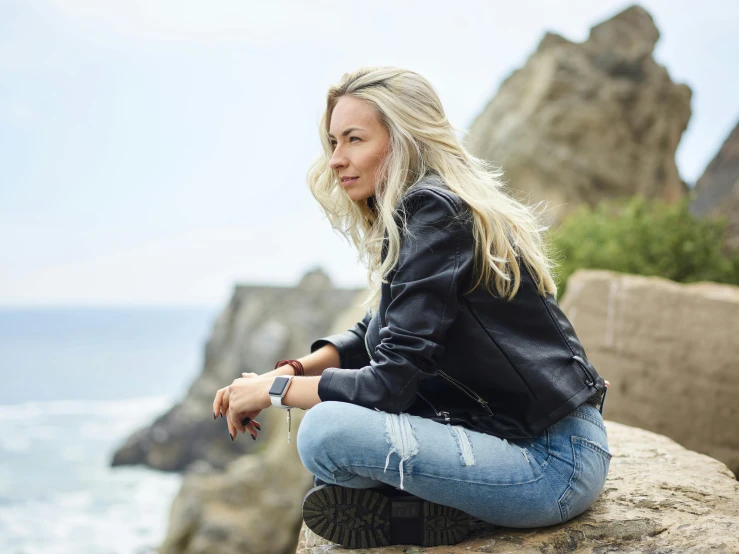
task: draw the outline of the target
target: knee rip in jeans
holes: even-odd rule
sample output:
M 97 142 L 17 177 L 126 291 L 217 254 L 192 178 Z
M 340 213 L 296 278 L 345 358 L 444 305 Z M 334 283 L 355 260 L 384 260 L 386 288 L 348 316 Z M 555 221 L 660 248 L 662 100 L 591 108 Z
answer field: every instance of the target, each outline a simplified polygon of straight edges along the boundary
M 413 433 L 408 414 L 404 413 L 396 414 L 386 413 L 386 429 L 388 442 L 391 448 L 387 457 L 384 471 L 386 471 L 392 452 L 396 452 L 401 459 L 399 464 L 400 480 L 400 489 L 403 490 L 403 462 L 419 452 L 419 444 Z
M 469 466 L 475 465 L 475 460 L 471 442 L 469 436 L 464 428 L 459 426 L 448 425 L 451 433 L 455 437 L 460 455 L 460 460 L 462 465 Z

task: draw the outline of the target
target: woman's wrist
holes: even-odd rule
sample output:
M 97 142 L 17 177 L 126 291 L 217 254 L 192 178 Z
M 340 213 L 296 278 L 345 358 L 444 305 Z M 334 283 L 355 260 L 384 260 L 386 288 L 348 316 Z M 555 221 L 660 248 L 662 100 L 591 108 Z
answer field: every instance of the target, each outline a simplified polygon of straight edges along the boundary
M 273 377 L 282 375 L 287 376 L 294 376 L 294 369 L 290 364 L 286 364 L 261 375 L 266 376 Z

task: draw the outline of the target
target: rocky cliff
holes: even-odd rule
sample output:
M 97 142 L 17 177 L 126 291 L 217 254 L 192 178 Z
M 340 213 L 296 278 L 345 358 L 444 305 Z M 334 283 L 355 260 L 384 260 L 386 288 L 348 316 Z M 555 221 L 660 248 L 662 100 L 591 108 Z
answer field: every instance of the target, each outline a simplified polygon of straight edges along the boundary
M 592 28 L 586 41 L 577 44 L 553 33 L 546 34 L 525 65 L 505 80 L 496 94 L 471 125 L 468 146 L 475 155 L 501 165 L 512 191 L 529 203 L 549 200 L 549 209 L 544 216 L 553 227 L 580 204 L 594 206 L 602 200 L 627 197 L 636 194 L 673 201 L 684 196 L 689 191 L 677 172 L 675 153 L 691 114 L 691 91 L 686 85 L 674 83 L 664 67 L 654 61 L 653 52 L 660 35 L 650 15 L 641 7 L 633 6 Z
M 192 384 L 185 398 L 147 427 L 136 432 L 115 452 L 112 465 L 144 464 L 159 470 L 178 471 L 185 470 L 206 471 L 210 468 L 224 469 L 227 464 L 242 455 L 260 448 L 265 441 L 230 441 L 225 419 L 212 420 L 212 403 L 217 390 L 229 384 L 243 372 L 263 373 L 272 369 L 277 360 L 302 357 L 311 342 L 326 333 L 338 316 L 353 302 L 361 302 L 356 290 L 337 289 L 323 271 L 317 270 L 306 274 L 296 287 L 237 286 L 230 301 L 218 317 L 205 347 L 204 366 L 201 373 Z M 277 414 L 267 410 L 260 421 L 263 425 L 262 437 L 267 437 L 274 426 L 270 422 Z
M 289 554 L 295 551 L 302 518 L 302 498 L 313 485 L 313 476 L 301 463 L 296 446 L 299 426 L 305 411 L 298 409 L 291 410 L 291 443 L 287 443 L 287 424 L 285 411 L 270 408 L 262 412 L 260 442 L 265 437 L 266 444 L 257 452 L 234 459 L 221 470 L 206 468 L 198 472 L 188 472 L 183 479 L 183 484 L 173 503 L 167 534 L 158 554 Z M 298 357 L 304 355 L 310 342 L 318 337 L 347 330 L 363 317 L 365 311 L 360 305 L 367 291 L 343 291 L 333 289 L 334 301 L 325 308 L 333 310 L 343 301 L 342 309 L 329 328 L 314 329 L 304 341 L 294 346 Z M 248 447 L 252 441 L 242 434 L 233 442 L 223 439 L 224 432 L 218 435 L 218 443 L 236 446 L 244 444 Z M 231 328 L 223 333 L 235 334 L 237 329 Z
M 691 204 L 691 212 L 699 216 L 708 216 L 712 217 L 721 216 L 727 218 L 726 245 L 728 251 L 735 252 L 739 251 L 739 123 L 725 140 L 719 151 L 709 164 L 701 177 L 697 181 L 695 189 L 695 197 Z

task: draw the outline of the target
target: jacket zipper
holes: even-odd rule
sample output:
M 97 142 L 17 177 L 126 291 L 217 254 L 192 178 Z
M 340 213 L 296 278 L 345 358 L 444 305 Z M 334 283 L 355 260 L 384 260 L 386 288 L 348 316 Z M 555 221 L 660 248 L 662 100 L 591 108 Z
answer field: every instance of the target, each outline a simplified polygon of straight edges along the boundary
M 424 401 L 428 403 L 436 414 L 437 416 L 442 417 L 448 422 L 452 421 L 451 420 L 449 416 L 449 412 L 444 411 L 440 412 L 419 392 L 417 392 L 417 395 L 421 397 Z
M 471 389 L 457 380 L 447 374 L 443 371 L 439 369 L 439 374 L 450 383 L 460 389 L 468 396 L 482 405 L 483 408 L 487 411 L 490 416 L 494 416 L 494 414 L 486 401 Z M 427 402 L 438 416 L 443 417 L 448 421 L 450 421 L 449 412 L 442 411 L 438 411 L 427 399 L 417 392 L 417 393 L 423 400 Z M 365 347 L 370 360 L 373 360 L 367 341 L 367 332 L 365 332 L 364 341 Z M 378 326 L 380 325 L 379 316 L 378 317 Z
M 449 382 L 454 385 L 461 390 L 471 398 L 475 400 L 482 405 L 483 408 L 487 411 L 490 416 L 494 416 L 494 414 L 488 405 L 487 401 L 486 401 L 471 389 L 454 378 L 450 376 L 443 371 L 439 369 L 439 374 L 445 379 Z

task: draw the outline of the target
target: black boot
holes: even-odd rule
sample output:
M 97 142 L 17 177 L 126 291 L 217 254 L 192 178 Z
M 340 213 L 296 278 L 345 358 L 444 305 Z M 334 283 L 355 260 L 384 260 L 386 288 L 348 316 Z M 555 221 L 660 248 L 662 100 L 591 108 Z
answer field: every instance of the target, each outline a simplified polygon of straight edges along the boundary
M 463 540 L 468 531 L 469 515 L 458 509 L 424 500 L 393 486 L 365 489 L 353 489 L 335 485 L 321 484 L 308 491 L 303 501 L 302 512 L 306 526 L 323 538 L 351 549 L 376 547 L 399 544 L 434 546 L 455 544 Z

